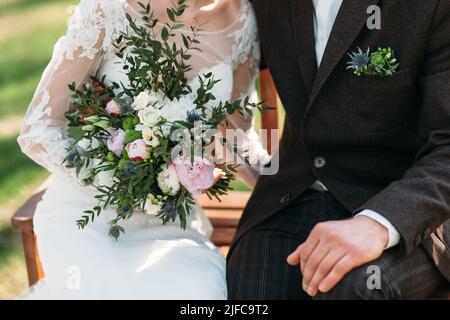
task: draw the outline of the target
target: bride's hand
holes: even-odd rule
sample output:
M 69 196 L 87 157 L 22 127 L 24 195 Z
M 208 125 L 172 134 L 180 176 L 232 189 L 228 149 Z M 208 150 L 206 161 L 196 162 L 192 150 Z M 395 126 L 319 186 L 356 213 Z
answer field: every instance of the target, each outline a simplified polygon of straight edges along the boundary
M 212 186 L 216 185 L 225 175 L 225 173 L 222 168 L 218 167 L 217 166 L 214 170 L 214 182 Z M 203 195 L 204 194 L 207 193 L 209 189 L 206 189 L 202 190 Z
M 218 183 L 225 175 L 225 173 L 221 168 L 217 168 L 215 169 L 214 170 L 214 185 Z

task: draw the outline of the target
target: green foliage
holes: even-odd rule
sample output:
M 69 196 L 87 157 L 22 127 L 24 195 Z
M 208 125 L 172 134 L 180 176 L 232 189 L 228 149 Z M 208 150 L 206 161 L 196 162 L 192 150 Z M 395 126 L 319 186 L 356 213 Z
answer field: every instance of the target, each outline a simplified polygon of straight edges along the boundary
M 194 46 L 200 42 L 196 39 L 199 31 L 191 26 L 192 35 L 183 35 L 183 47 L 179 47 L 173 40 L 175 36 L 174 31 L 185 26 L 177 20 L 186 10 L 185 0 L 177 0 L 176 7 L 166 9 L 170 21 L 164 25 L 158 33 L 155 27 L 159 24 L 151 8 L 150 3 L 145 5 L 140 2 L 143 25 L 136 22 L 131 16 L 127 14 L 128 23 L 131 30 L 127 33 L 122 34 L 115 45 L 118 51 L 118 56 L 127 62 L 126 70 L 131 86 L 123 89 L 125 94 L 132 97 L 145 90 L 163 91 L 171 101 L 191 91 L 186 74 L 192 67 L 186 62 L 190 58 L 189 51 L 199 49 Z
M 101 212 L 101 208 L 100 206 L 96 206 L 91 210 L 87 210 L 83 212 L 84 214 L 81 218 L 76 221 L 77 225 L 79 229 L 83 229 L 87 226 L 89 222 L 94 222 L 95 218 L 99 216 Z
M 126 134 L 124 143 L 127 144 L 134 141 L 134 140 L 141 139 L 142 137 L 142 132 L 140 131 L 133 130 L 130 130 L 126 131 Z
M 394 74 L 399 66 L 399 64 L 394 54 L 394 51 L 390 48 L 378 48 L 378 50 L 372 54 L 370 63 L 373 69 L 374 73 L 386 76 L 390 76 Z

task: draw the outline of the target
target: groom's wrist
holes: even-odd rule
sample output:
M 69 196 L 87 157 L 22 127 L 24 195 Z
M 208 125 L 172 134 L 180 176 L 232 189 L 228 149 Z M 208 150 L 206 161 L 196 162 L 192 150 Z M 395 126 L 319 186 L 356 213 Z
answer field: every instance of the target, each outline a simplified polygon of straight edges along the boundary
M 365 216 L 370 218 L 374 220 L 382 225 L 387 229 L 388 233 L 388 241 L 386 246 L 385 249 L 388 249 L 393 247 L 399 244 L 401 238 L 399 233 L 395 227 L 383 216 L 372 210 L 366 209 L 355 215 L 358 216 Z

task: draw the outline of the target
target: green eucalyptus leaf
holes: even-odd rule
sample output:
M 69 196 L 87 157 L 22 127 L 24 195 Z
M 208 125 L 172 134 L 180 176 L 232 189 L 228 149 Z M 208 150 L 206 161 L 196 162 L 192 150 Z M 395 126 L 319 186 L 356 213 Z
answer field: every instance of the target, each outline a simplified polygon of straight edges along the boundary
M 161 38 L 165 41 L 167 41 L 169 36 L 169 32 L 166 26 L 164 26 L 161 31 Z

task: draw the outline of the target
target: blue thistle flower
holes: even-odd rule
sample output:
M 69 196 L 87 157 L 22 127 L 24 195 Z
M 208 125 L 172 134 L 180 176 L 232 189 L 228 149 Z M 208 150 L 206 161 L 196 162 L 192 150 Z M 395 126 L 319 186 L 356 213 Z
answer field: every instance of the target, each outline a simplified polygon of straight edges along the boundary
M 124 104 L 120 106 L 120 110 L 121 114 L 125 115 L 130 113 L 134 109 L 132 109 L 131 105 L 127 104 Z
M 77 168 L 79 171 L 83 165 L 83 159 L 81 159 L 80 154 L 78 149 L 74 149 L 65 154 L 64 161 L 64 162 L 68 168 Z
M 126 203 L 124 204 L 118 208 L 118 212 L 122 215 L 126 217 L 128 217 L 132 215 L 133 213 L 133 206 L 129 204 Z
M 78 155 L 78 152 L 74 150 L 72 150 L 66 154 L 65 157 L 65 161 L 70 164 L 73 163 L 73 162 Z
M 347 64 L 350 65 L 346 68 L 354 70 L 355 74 L 360 75 L 362 74 L 364 70 L 368 65 L 370 61 L 370 48 L 368 48 L 366 52 L 363 52 L 361 48 L 358 48 L 358 52 L 355 52 L 349 55 L 351 59 Z
M 124 171 L 128 176 L 132 176 L 136 175 L 137 171 L 137 165 L 132 162 L 128 162 L 125 167 L 124 170 Z
M 163 221 L 167 222 L 171 220 L 174 221 L 175 221 L 177 214 L 176 207 L 175 203 L 173 199 L 169 198 L 170 199 L 167 199 L 161 207 L 161 211 L 159 215 L 161 218 L 162 216 Z
M 187 111 L 187 121 L 191 123 L 195 123 L 196 121 L 200 121 L 201 119 L 199 115 L 194 111 Z

